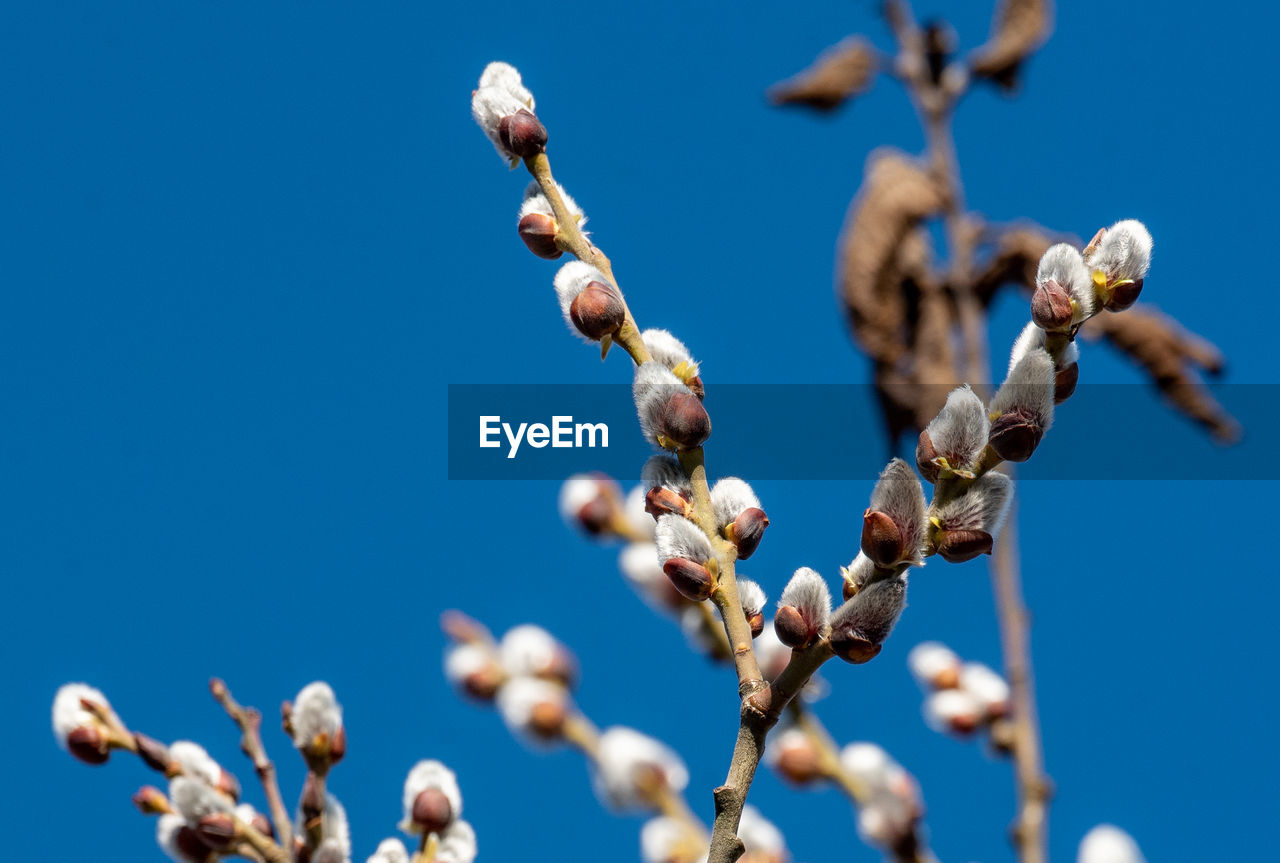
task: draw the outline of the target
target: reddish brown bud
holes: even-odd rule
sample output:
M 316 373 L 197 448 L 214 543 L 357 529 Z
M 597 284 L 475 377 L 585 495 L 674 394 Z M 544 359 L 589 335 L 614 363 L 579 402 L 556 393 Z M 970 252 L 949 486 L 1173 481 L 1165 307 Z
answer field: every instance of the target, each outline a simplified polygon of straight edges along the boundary
M 990 554 L 993 546 L 993 538 L 989 533 L 979 530 L 943 530 L 937 546 L 938 553 L 949 562 L 960 563 L 973 559 L 983 554 Z
M 590 535 L 597 536 L 608 532 L 617 513 L 617 506 L 616 501 L 606 494 L 599 494 L 580 508 L 577 514 L 578 523 L 583 530 Z
M 936 483 L 940 468 L 933 461 L 938 454 L 927 431 L 922 430 L 918 438 L 916 453 L 916 463 L 919 471 L 925 479 L 932 483 Z
M 691 511 L 688 499 L 676 492 L 663 486 L 655 486 L 646 493 L 645 502 L 645 509 L 655 520 L 665 514 L 675 514 L 687 518 Z
M 572 688 L 577 678 L 578 667 L 575 656 L 565 648 L 559 646 L 549 661 L 536 673 L 539 678 L 550 680 L 560 683 L 566 688 Z
M 522 109 L 515 114 L 502 118 L 499 122 L 497 130 L 500 143 L 511 154 L 522 159 L 532 157 L 545 151 L 548 135 L 546 128 L 533 113 Z
M 324 810 L 326 803 L 326 797 L 322 781 L 312 771 L 308 771 L 304 781 L 303 789 L 300 797 L 299 808 L 304 818 L 308 820 L 320 817 Z
M 1070 327 L 1073 315 L 1070 293 L 1054 279 L 1048 279 L 1035 290 L 1031 302 L 1031 318 L 1041 328 L 1047 331 L 1058 331 Z
M 769 524 L 769 520 L 764 511 L 758 508 L 752 507 L 744 510 L 726 530 L 727 538 L 737 546 L 738 558 L 744 560 L 750 557 L 758 547 Z
M 206 860 L 209 856 L 213 849 L 202 839 L 195 828 L 183 825 L 175 835 L 175 846 L 183 857 L 192 860 Z
M 694 375 L 684 380 L 684 383 L 699 400 L 703 400 L 705 396 L 705 387 L 700 375 Z
M 1143 287 L 1144 279 L 1139 279 L 1132 282 L 1127 282 L 1116 285 L 1112 290 L 1111 298 L 1105 307 L 1108 311 L 1117 312 L 1127 309 L 1133 305 L 1138 299 Z
M 1055 403 L 1060 404 L 1069 398 L 1075 392 L 1079 378 L 1079 372 L 1078 363 L 1074 362 L 1064 368 L 1057 370 L 1055 374 Z
M 598 281 L 591 281 L 573 300 L 570 306 L 570 317 L 575 327 L 585 336 L 594 341 L 599 341 L 605 336 L 614 334 L 624 321 L 626 313 L 624 303 L 611 286 Z
M 881 646 L 863 637 L 855 631 L 847 630 L 833 631 L 830 638 L 830 643 L 835 655 L 852 664 L 861 664 L 869 661 L 879 654 Z
M 711 430 L 711 422 L 707 413 L 701 402 L 692 393 L 676 392 L 666 401 L 661 419 L 660 433 L 683 449 L 690 449 L 698 447 L 709 437 Z
M 236 820 L 228 813 L 213 813 L 200 818 L 194 828 L 197 836 L 205 845 L 215 850 L 223 850 L 228 848 L 238 840 Z
M 502 668 L 494 664 L 473 672 L 461 681 L 461 686 L 464 692 L 477 699 L 485 701 L 492 700 L 501 686 L 506 680 L 506 675 Z
M 682 558 L 670 558 L 663 565 L 663 571 L 675 588 L 686 598 L 696 602 L 709 598 L 714 585 L 714 580 L 711 574 L 705 567 L 690 560 Z
M 798 609 L 793 606 L 782 606 L 777 609 L 774 620 L 775 631 L 780 641 L 788 647 L 796 648 L 804 646 L 810 639 L 812 635 L 806 622 Z
M 440 833 L 453 821 L 453 808 L 447 796 L 439 788 L 429 787 L 420 792 L 414 800 L 412 807 L 412 820 L 414 824 L 421 827 L 428 833 Z
M 158 772 L 165 773 L 169 770 L 170 758 L 167 747 L 159 741 L 144 734 L 135 733 L 134 738 L 138 756 L 149 767 Z
M 754 640 L 762 633 L 764 625 L 764 616 L 762 611 L 757 611 L 747 616 L 747 620 L 750 627 L 751 636 Z
M 844 578 L 842 585 L 842 597 L 846 602 L 858 594 L 860 587 L 852 579 Z
M 561 703 L 549 701 L 534 704 L 529 717 L 529 729 L 535 735 L 543 739 L 550 740 L 559 738 L 562 734 L 567 715 L 564 707 Z
M 273 839 L 275 838 L 274 826 L 266 815 L 259 812 L 255 812 L 249 823 L 252 828 L 263 835 Z
M 930 681 L 931 685 L 936 689 L 953 689 L 959 687 L 960 675 L 960 671 L 958 667 L 954 666 L 949 666 L 938 671 Z
M 165 814 L 173 811 L 169 801 L 165 794 L 159 789 L 153 786 L 148 785 L 140 788 L 132 797 L 132 801 L 141 813 L 146 815 Z
M 1012 462 L 1023 462 L 1030 458 L 1043 436 L 1043 429 L 1035 417 L 1028 412 L 1016 408 L 1002 414 L 992 423 L 989 440 L 990 447 L 1003 459 Z
M 890 567 L 902 560 L 907 553 L 906 543 L 902 532 L 892 518 L 885 513 L 868 509 L 864 513 L 864 521 L 861 538 L 861 550 L 879 567 Z
M 71 731 L 67 738 L 67 748 L 72 755 L 86 764 L 99 765 L 107 762 L 110 755 L 110 747 L 108 741 L 99 728 L 95 726 L 81 726 Z
M 823 773 L 818 755 L 814 747 L 806 743 L 786 746 L 779 754 L 775 767 L 779 774 L 789 781 L 797 785 L 805 785 L 823 777 Z
M 518 234 L 530 251 L 538 257 L 550 260 L 558 259 L 563 253 L 556 243 L 556 236 L 558 232 L 558 226 L 554 217 L 543 213 L 529 213 L 520 219 L 518 226 Z
M 347 744 L 347 738 L 345 730 L 345 726 L 340 726 L 334 735 L 329 745 L 329 759 L 331 764 L 335 764 L 342 760 L 345 755 Z

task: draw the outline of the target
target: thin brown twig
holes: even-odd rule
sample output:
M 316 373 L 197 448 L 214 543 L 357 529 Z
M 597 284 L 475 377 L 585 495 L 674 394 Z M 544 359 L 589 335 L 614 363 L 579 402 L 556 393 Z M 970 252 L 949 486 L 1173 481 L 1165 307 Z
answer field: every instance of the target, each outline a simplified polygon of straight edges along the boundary
M 271 813 L 272 821 L 280 845 L 286 849 L 292 847 L 292 825 L 279 788 L 275 767 L 267 755 L 261 737 L 261 713 L 255 709 L 242 707 L 233 697 L 224 681 L 216 677 L 210 681 L 210 692 L 241 730 L 241 748 L 252 763 L 261 785 Z
M 1030 641 L 1030 619 L 1022 594 L 1017 554 L 1016 512 L 1011 512 L 996 546 L 991 565 L 991 575 L 995 597 L 1006 676 L 1011 690 L 1013 733 L 1013 754 L 1020 806 L 1012 830 L 1012 837 L 1022 863 L 1045 863 L 1047 859 L 1047 809 L 1052 793 L 1052 784 L 1044 772 L 1039 724 L 1036 708 Z

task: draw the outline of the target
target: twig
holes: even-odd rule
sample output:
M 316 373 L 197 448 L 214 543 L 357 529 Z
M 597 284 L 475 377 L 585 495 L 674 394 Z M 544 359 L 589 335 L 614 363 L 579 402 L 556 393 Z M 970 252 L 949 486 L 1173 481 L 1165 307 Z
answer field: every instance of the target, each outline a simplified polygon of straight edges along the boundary
M 1019 808 L 1011 835 L 1022 863 L 1045 863 L 1047 859 L 1047 809 L 1052 793 L 1052 785 L 1043 768 L 1040 733 L 1036 707 L 1029 635 L 1030 621 L 1022 596 L 1017 555 L 1016 513 L 1011 512 L 995 548 L 991 569 L 1006 675 L 1011 689 L 1014 756 Z
M 233 697 L 223 680 L 215 678 L 210 681 L 210 692 L 241 730 L 241 749 L 251 761 L 261 784 L 270 809 L 274 828 L 281 848 L 287 849 L 292 846 L 292 825 L 280 791 L 274 765 L 267 755 L 261 737 L 261 713 L 255 709 L 242 707 Z

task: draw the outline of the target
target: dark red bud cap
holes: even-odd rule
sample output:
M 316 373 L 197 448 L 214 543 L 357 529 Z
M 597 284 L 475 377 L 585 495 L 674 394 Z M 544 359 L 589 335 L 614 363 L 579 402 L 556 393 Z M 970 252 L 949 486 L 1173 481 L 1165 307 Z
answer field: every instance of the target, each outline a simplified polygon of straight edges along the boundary
M 1036 418 L 1026 411 L 1015 409 L 1004 413 L 993 422 L 990 433 L 989 443 L 992 448 L 1002 459 L 1012 462 L 1023 462 L 1030 458 L 1045 433 Z
M 756 611 L 747 615 L 747 620 L 750 628 L 752 640 L 756 638 L 763 632 L 764 622 L 764 616 L 762 611 Z
M 705 396 L 705 387 L 700 375 L 694 375 L 684 380 L 684 383 L 699 400 L 703 400 Z
M 613 523 L 617 508 L 612 498 L 605 494 L 599 494 L 580 508 L 577 515 L 579 524 L 584 531 L 590 535 L 595 536 L 606 533 Z
M 414 800 L 412 808 L 412 821 L 428 833 L 441 833 L 453 820 L 452 806 L 446 795 L 439 788 L 428 788 L 420 792 Z
M 473 672 L 461 681 L 461 687 L 467 694 L 479 700 L 486 701 L 492 700 L 501 686 L 506 681 L 506 675 L 499 666 L 492 665 Z
M 686 517 L 689 513 L 690 509 L 688 500 L 677 492 L 663 486 L 655 486 L 646 493 L 645 504 L 645 510 L 656 519 L 665 514 L 674 514 Z
M 1045 283 L 1038 286 L 1033 295 L 1031 302 L 1031 318 L 1041 328 L 1047 331 L 1056 331 L 1065 329 L 1070 326 L 1073 315 L 1070 293 L 1055 280 L 1049 278 Z
M 228 848 L 238 840 L 235 819 L 229 813 L 214 813 L 202 817 L 194 827 L 197 836 L 205 845 L 215 850 L 223 850 Z
M 146 815 L 159 814 L 171 812 L 172 809 L 166 796 L 161 790 L 153 786 L 148 785 L 142 787 L 132 796 L 131 800 L 140 812 Z
M 1144 279 L 1139 279 L 1135 281 L 1118 285 L 1113 288 L 1111 299 L 1105 307 L 1108 311 L 1117 312 L 1127 309 L 1133 305 L 1138 299 L 1143 287 Z
M 799 610 L 793 606 L 780 606 L 777 611 L 774 620 L 775 631 L 780 641 L 788 647 L 796 648 L 804 646 L 811 639 L 811 633 L 808 626 Z
M 864 521 L 861 539 L 861 549 L 877 566 L 889 568 L 902 560 L 906 554 L 906 543 L 902 532 L 892 518 L 885 513 L 868 509 L 864 513 Z
M 108 761 L 110 754 L 110 747 L 104 735 L 96 726 L 81 726 L 71 731 L 67 739 L 67 748 L 72 755 L 84 763 L 92 765 L 101 765 Z
M 727 529 L 728 538 L 736 545 L 739 559 L 748 559 L 758 547 L 769 524 L 769 520 L 764 511 L 758 508 L 752 507 L 744 510 Z
M 181 855 L 188 859 L 195 860 L 206 860 L 213 849 L 201 837 L 195 828 L 183 825 L 177 832 L 175 836 L 175 844 Z
M 331 764 L 335 764 L 342 760 L 346 753 L 347 741 L 345 726 L 340 726 L 334 735 L 330 743 L 329 750 L 329 759 Z
M 530 732 L 543 739 L 550 740 L 556 739 L 562 736 L 565 722 L 567 717 L 564 706 L 556 702 L 547 701 L 535 704 L 530 712 L 529 723 Z
M 682 558 L 670 558 L 663 565 L 663 570 L 669 580 L 682 595 L 695 602 L 709 598 L 714 584 L 714 579 L 706 568 L 690 560 Z
M 941 538 L 937 546 L 938 553 L 946 560 L 953 563 L 959 563 L 971 560 L 981 555 L 991 553 L 993 545 L 993 538 L 989 533 L 979 530 L 947 530 L 941 532 Z
M 134 737 L 137 753 L 142 761 L 149 767 L 158 772 L 165 773 L 169 770 L 170 760 L 168 748 L 159 741 L 140 733 L 135 733 Z
M 258 832 L 274 840 L 275 836 L 274 826 L 266 815 L 256 811 L 250 821 L 250 826 Z
M 923 477 L 932 483 L 936 483 L 940 468 L 933 461 L 938 454 L 927 431 L 921 430 L 918 440 L 916 451 L 916 464 Z
M 533 113 L 522 109 L 515 114 L 502 118 L 499 122 L 497 132 L 502 147 L 513 155 L 523 159 L 531 157 L 545 151 L 548 135 L 546 128 Z
M 553 217 L 543 213 L 529 213 L 520 219 L 518 226 L 519 236 L 531 252 L 542 259 L 555 260 L 562 256 L 563 252 L 556 243 L 556 237 L 558 230 L 557 222 Z
M 852 664 L 860 664 L 868 662 L 880 653 L 881 645 L 868 640 L 852 628 L 832 632 L 830 640 L 835 655 Z
M 1079 364 L 1074 362 L 1069 365 L 1055 372 L 1055 403 L 1059 404 L 1067 400 L 1075 392 L 1079 378 Z
M 576 328 L 585 336 L 594 341 L 598 341 L 605 336 L 615 333 L 624 321 L 626 312 L 621 299 L 611 287 L 601 282 L 591 281 L 572 302 L 570 306 L 570 317 Z
M 818 755 L 811 745 L 794 745 L 786 748 L 781 752 L 775 765 L 779 774 L 792 783 L 799 785 L 804 785 L 819 779 L 823 775 Z
M 707 412 L 698 398 L 691 393 L 676 392 L 667 401 L 661 417 L 662 434 L 683 449 L 690 449 L 698 447 L 709 437 L 711 430 L 711 422 Z

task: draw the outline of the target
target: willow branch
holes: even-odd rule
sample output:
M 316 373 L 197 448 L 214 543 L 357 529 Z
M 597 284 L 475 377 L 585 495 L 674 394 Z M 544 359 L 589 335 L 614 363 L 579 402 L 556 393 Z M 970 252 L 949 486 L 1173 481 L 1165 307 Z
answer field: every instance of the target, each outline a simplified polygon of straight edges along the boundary
M 714 790 L 715 814 L 708 863 L 734 863 L 745 851 L 737 832 L 746 798 L 763 753 L 767 734 L 777 724 L 782 712 L 820 667 L 833 655 L 829 642 L 824 638 L 807 648 L 793 651 L 790 662 L 771 685 L 766 683 L 753 694 L 743 698 L 740 714 L 740 725 L 727 778 L 724 784 Z
M 210 683 L 210 692 L 241 730 L 241 749 L 252 762 L 270 809 L 273 825 L 280 844 L 285 849 L 292 847 L 292 825 L 280 791 L 274 765 L 267 755 L 261 737 L 261 713 L 255 709 L 242 707 L 233 697 L 223 680 L 215 677 Z
M 1011 689 L 1014 757 L 1019 809 L 1012 830 L 1012 836 L 1021 863 L 1045 863 L 1047 859 L 1047 807 L 1052 794 L 1051 782 L 1044 772 L 1039 725 L 1036 708 L 1030 645 L 1030 619 L 1022 597 L 1017 556 L 1016 513 L 1011 512 L 996 547 L 991 566 L 991 574 L 996 601 L 1006 676 Z

